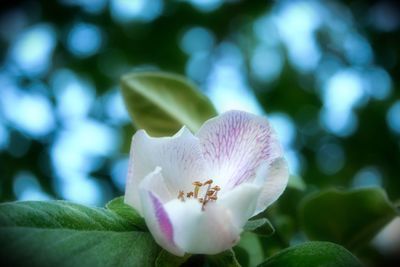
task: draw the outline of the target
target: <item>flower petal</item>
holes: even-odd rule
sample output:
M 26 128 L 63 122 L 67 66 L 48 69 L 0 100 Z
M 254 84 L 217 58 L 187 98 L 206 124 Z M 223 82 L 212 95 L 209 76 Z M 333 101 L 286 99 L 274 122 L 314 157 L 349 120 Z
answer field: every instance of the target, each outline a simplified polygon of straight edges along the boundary
M 271 164 L 267 163 L 263 163 L 259 168 L 256 175 L 255 183 L 261 185 L 262 189 L 258 199 L 257 206 L 253 216 L 261 212 L 267 208 L 271 204 L 276 201 L 279 197 L 284 191 L 288 183 L 289 175 L 288 165 L 285 159 L 281 157 L 274 160 Z
M 208 120 L 201 128 L 197 134 L 200 140 L 204 156 L 209 168 L 209 172 L 218 185 L 222 186 L 222 190 L 228 190 L 242 183 L 251 181 L 255 176 L 256 171 L 262 162 L 266 162 L 270 163 L 282 156 L 283 152 L 275 134 L 267 119 L 248 113 L 240 111 L 229 111 L 215 118 Z
M 247 183 L 243 183 L 232 190 L 223 195 L 216 203 L 224 207 L 231 212 L 232 217 L 235 224 L 237 228 L 242 228 L 248 219 L 252 217 L 256 208 L 258 199 L 262 188 L 256 185 Z
M 152 193 L 157 195 L 160 200 L 164 203 L 175 197 L 171 195 L 171 193 L 166 186 L 165 180 L 162 174 L 162 170 L 161 167 L 157 166 L 154 171 L 153 171 L 146 176 L 141 182 L 138 186 L 140 191 L 144 189 L 148 191 L 151 191 Z M 126 203 L 131 205 L 134 204 L 127 201 L 126 201 Z M 126 196 L 125 195 L 125 199 L 129 200 L 130 198 Z M 130 196 L 130 194 L 127 195 Z
M 228 249 L 234 245 L 239 241 L 241 229 L 236 227 L 232 217 L 228 210 L 215 202 L 207 203 L 203 212 L 201 209 L 201 204 L 196 200 L 192 199 L 188 199 L 184 202 L 178 200 L 174 200 L 166 204 L 165 207 L 171 219 L 174 229 L 177 229 L 174 236 L 175 243 L 186 252 L 196 254 L 216 254 Z
M 175 230 L 161 198 L 156 192 L 162 194 L 166 193 L 165 188 L 159 187 L 154 187 L 154 184 L 163 179 L 159 167 L 154 172 L 150 173 L 143 181 L 140 185 L 140 196 L 143 209 L 143 215 L 147 225 L 155 240 L 158 244 L 171 253 L 175 255 L 182 256 L 184 255 L 184 251 L 177 246 L 174 241 L 174 234 Z M 157 190 L 151 192 L 150 188 Z
M 126 191 L 129 201 L 139 212 L 143 212 L 139 198 L 138 185 L 146 175 L 153 171 L 157 166 L 161 167 L 166 186 L 173 196 L 177 196 L 179 190 L 190 191 L 192 182 L 196 180 L 204 180 L 205 163 L 198 140 L 187 128 L 183 127 L 179 132 L 172 137 L 155 138 L 148 136 L 144 130 L 139 130 L 133 137 L 131 148 L 128 173 L 127 180 Z

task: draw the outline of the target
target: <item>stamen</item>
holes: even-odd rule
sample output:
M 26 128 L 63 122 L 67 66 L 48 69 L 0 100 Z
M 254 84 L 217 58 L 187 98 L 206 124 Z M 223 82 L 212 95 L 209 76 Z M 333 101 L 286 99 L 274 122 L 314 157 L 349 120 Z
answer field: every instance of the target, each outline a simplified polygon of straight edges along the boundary
M 208 184 L 208 186 L 205 194 L 203 203 L 202 204 L 202 211 L 204 211 L 205 207 L 205 206 L 208 201 L 209 196 L 213 195 L 214 191 L 210 191 L 211 185 L 213 182 L 213 180 L 211 179 L 207 181 L 203 184 L 205 185 Z
M 221 189 L 217 184 L 216 186 L 215 186 L 212 188 L 215 192 L 214 196 L 217 197 L 218 193 Z
M 184 197 L 184 191 L 180 190 L 178 194 L 178 199 L 179 199 L 183 202 L 185 200 Z
M 206 181 L 206 183 L 205 181 L 203 185 L 207 185 L 206 184 L 210 185 L 214 182 L 212 181 L 214 180 L 210 179 Z
M 194 198 L 197 198 L 198 197 L 198 193 L 200 188 L 203 184 L 200 182 L 196 181 L 192 183 L 195 187 L 194 190 Z
M 212 187 L 213 181 L 214 180 L 210 179 L 202 183 L 198 181 L 193 182 L 192 185 L 194 186 L 194 190 L 187 193 L 186 194 L 186 198 L 189 198 L 188 199 L 192 197 L 198 200 L 201 205 L 201 210 L 204 211 L 205 209 L 205 205 L 210 201 L 215 201 L 219 198 L 217 196 L 218 192 L 222 189 L 217 185 L 216 185 Z M 204 197 L 200 198 L 198 197 L 200 192 L 200 187 L 208 185 L 204 193 Z M 180 201 L 185 201 L 185 195 L 184 191 L 180 190 L 178 195 L 178 199 L 182 200 Z
M 209 199 L 206 200 L 202 202 L 201 201 L 202 205 L 201 210 L 204 211 L 205 209 L 205 205 L 207 204 L 208 200 Z
M 206 196 L 210 196 L 214 195 L 215 191 L 211 190 L 209 190 L 206 194 L 208 195 Z
M 212 180 L 209 180 L 203 184 L 208 184 L 207 191 L 206 189 L 205 200 L 206 198 L 207 197 L 209 192 L 210 192 L 210 187 L 211 189 Z M 211 181 L 210 183 L 207 182 Z
M 217 185 L 212 188 L 214 191 L 220 191 L 221 188 Z
M 216 201 L 218 198 L 217 196 L 213 195 L 214 196 L 210 196 L 209 199 L 210 200 Z

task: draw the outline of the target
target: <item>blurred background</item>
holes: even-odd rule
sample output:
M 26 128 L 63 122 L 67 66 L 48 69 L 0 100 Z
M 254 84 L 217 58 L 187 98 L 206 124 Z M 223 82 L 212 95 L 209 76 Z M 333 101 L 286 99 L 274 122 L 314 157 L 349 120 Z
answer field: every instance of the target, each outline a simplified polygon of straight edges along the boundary
M 70 0 L 44 1 L 2 1 L 0 17 L 0 201 L 64 199 L 91 205 L 102 205 L 114 197 L 123 194 L 130 138 L 135 131 L 125 110 L 119 90 L 119 77 L 130 71 L 159 69 L 183 74 L 193 80 L 212 101 L 219 112 L 231 109 L 240 109 L 268 115 L 284 145 L 292 174 L 303 178 L 308 187 L 313 189 L 332 187 L 354 188 L 377 186 L 385 188 L 392 202 L 400 199 L 400 9 L 395 1 L 366 1 L 360 0 L 338 1 L 252 1 L 192 0 L 188 1 L 142 0 Z

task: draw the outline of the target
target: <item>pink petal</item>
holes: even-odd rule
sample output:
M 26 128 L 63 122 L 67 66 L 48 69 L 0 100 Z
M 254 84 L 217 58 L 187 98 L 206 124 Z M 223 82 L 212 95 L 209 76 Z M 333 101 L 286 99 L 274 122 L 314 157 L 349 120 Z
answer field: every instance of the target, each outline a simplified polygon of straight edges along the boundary
M 266 118 L 240 111 L 229 111 L 215 118 L 208 120 L 201 128 L 197 134 L 200 140 L 204 157 L 207 162 L 210 174 L 217 184 L 221 186 L 223 190 L 229 190 L 244 182 L 251 182 L 254 178 L 257 170 L 262 162 L 266 162 L 270 164 L 277 158 L 282 157 L 283 152 L 274 132 Z

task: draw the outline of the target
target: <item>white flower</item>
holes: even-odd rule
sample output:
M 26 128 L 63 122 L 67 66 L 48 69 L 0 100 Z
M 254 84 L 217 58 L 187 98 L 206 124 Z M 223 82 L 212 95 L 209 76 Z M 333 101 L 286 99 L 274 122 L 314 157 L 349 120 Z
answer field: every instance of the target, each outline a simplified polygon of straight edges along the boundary
M 264 210 L 280 196 L 286 187 L 288 179 L 288 170 L 282 149 L 273 130 L 265 118 L 239 111 L 229 111 L 204 123 L 204 124 L 195 136 L 185 127 L 172 137 L 153 138 L 147 135 L 145 131 L 140 130 L 133 136 L 125 196 L 125 202 L 137 209 L 144 218 L 149 229 L 158 244 L 171 253 L 181 256 L 185 253 L 202 254 L 216 254 L 232 247 L 239 241 L 242 229 L 248 219 Z

